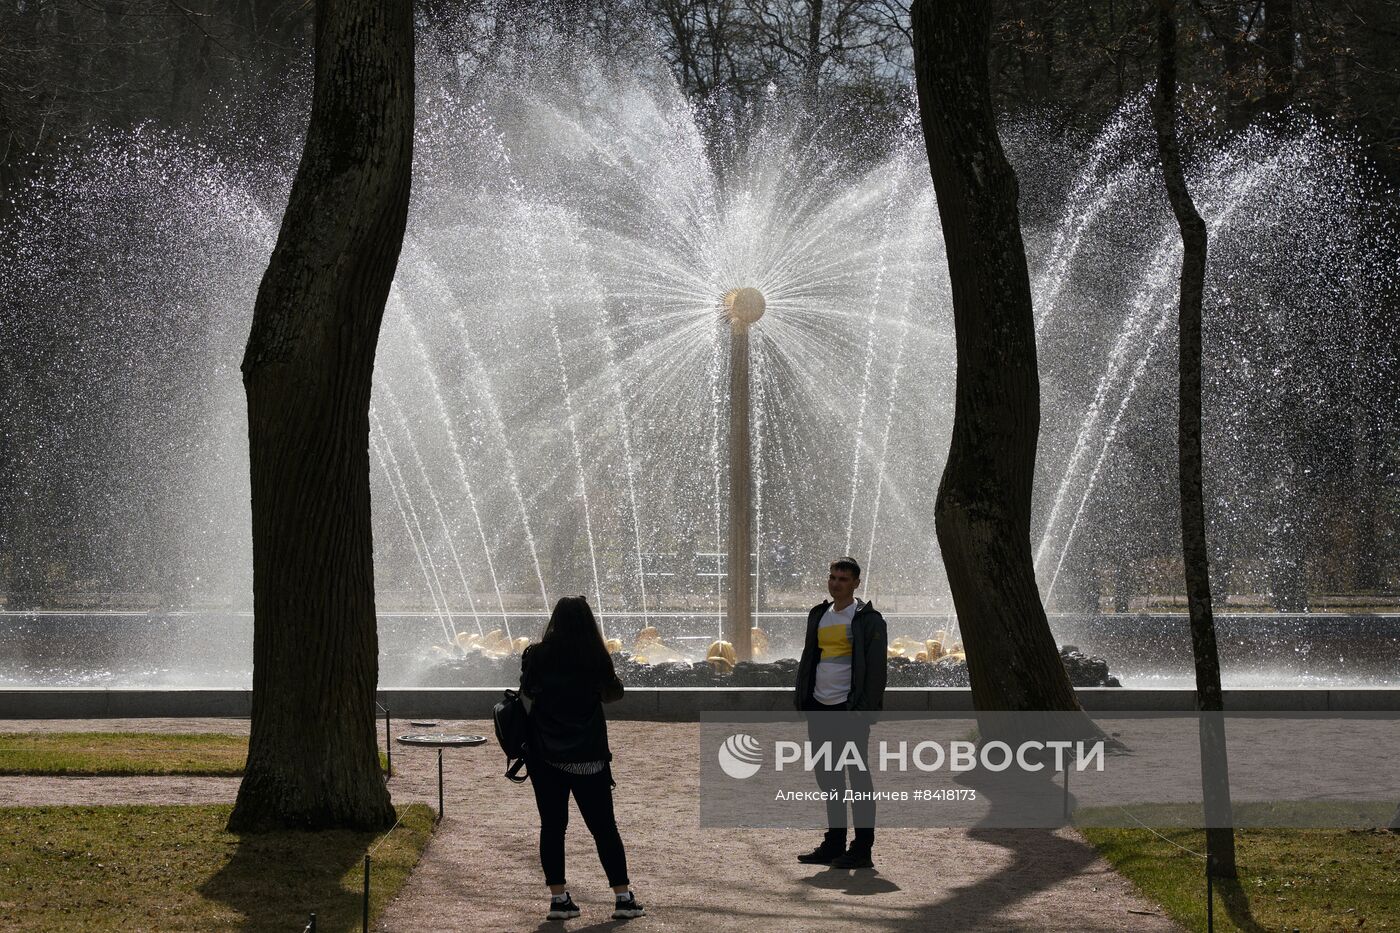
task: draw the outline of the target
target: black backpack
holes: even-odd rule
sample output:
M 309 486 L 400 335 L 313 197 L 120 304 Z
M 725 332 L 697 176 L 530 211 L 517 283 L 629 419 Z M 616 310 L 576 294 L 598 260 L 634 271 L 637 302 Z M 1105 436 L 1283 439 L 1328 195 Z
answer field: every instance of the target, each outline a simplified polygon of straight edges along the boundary
M 493 721 L 497 740 L 507 759 L 506 777 L 514 783 L 524 783 L 528 778 L 528 772 L 521 774 L 526 764 L 525 758 L 528 742 L 528 700 L 512 689 L 507 689 L 502 700 L 493 707 Z

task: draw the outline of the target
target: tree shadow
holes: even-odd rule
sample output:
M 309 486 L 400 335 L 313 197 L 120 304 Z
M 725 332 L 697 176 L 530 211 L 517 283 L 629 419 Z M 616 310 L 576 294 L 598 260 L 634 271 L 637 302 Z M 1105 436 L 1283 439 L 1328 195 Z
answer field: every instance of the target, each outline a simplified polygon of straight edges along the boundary
M 199 888 L 202 895 L 236 910 L 243 918 L 239 930 L 300 929 L 312 911 L 318 915 L 318 924 L 324 928 L 358 927 L 362 908 L 361 892 L 342 888 L 340 879 L 353 867 L 362 861 L 367 840 L 374 835 L 342 831 L 287 831 L 241 834 L 231 858 Z
M 977 930 L 1001 933 L 1040 933 L 1046 925 L 1033 919 L 1018 920 L 1002 915 L 1007 906 L 1049 890 L 1078 874 L 1098 859 L 1096 850 L 1080 839 L 1057 835 L 1050 829 L 1029 830 L 977 828 L 968 831 L 972 839 L 1012 851 L 1013 859 L 1001 869 L 962 888 L 934 887 L 913 903 L 881 904 L 874 915 L 865 909 L 870 902 L 853 901 L 850 914 L 834 904 L 830 915 L 812 923 L 826 930 L 843 923 L 851 928 L 894 933 L 925 933 L 930 930 Z M 755 872 L 748 883 L 733 883 L 734 903 L 723 911 L 729 922 L 743 921 L 756 930 L 766 929 L 797 916 L 790 910 L 792 894 L 774 893 L 772 876 L 787 869 L 788 858 L 762 851 L 757 861 L 769 871 Z M 796 877 L 797 883 L 816 890 L 836 890 L 859 896 L 907 890 L 877 871 L 822 869 L 807 877 Z M 615 925 L 601 924 L 569 929 L 569 933 L 619 928 Z M 703 916 L 709 905 L 687 904 L 682 907 L 696 916 Z M 561 931 L 561 925 L 540 924 L 535 933 Z M 888 827 L 881 832 L 895 835 L 902 830 Z
M 1245 933 L 1266 933 L 1266 928 L 1260 925 L 1253 917 L 1247 895 L 1237 878 L 1217 878 L 1213 880 L 1213 888 L 1219 896 L 1231 921 Z
M 954 929 L 994 929 L 1008 933 L 1019 929 L 1034 930 L 998 915 L 1006 906 L 1053 888 L 1082 872 L 1098 858 L 1094 848 L 1081 840 L 1056 834 L 1056 829 L 1069 824 L 1063 815 L 1073 810 L 1074 801 L 1049 771 L 1029 773 L 1016 769 L 995 773 L 979 768 L 964 774 L 956 783 L 972 788 L 988 806 L 979 823 L 967 831 L 970 839 L 1002 848 L 1012 855 L 1010 863 L 969 885 L 950 889 L 942 900 L 926 905 L 917 916 L 885 925 L 893 930 Z
M 1012 922 L 997 916 L 1007 905 L 1052 888 L 1080 873 L 1097 859 L 1095 851 L 1087 843 L 1057 835 L 1050 829 L 975 829 L 968 832 L 971 838 L 1003 848 L 1012 855 L 1012 860 L 997 872 L 966 886 L 950 889 L 946 898 L 924 906 L 919 916 L 889 928 L 910 931 L 930 929 L 994 929 L 1008 931 L 1019 929 Z

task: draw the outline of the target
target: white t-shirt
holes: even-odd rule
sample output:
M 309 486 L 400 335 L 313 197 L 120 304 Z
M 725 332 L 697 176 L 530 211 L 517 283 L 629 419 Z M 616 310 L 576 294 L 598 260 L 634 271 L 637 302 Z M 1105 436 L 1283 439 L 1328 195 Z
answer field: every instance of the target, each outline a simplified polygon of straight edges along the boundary
M 817 631 L 820 659 L 815 669 L 814 700 L 827 705 L 841 704 L 848 700 L 852 682 L 852 638 L 851 629 L 854 616 L 861 604 L 858 599 L 839 612 L 830 605 L 819 622 Z

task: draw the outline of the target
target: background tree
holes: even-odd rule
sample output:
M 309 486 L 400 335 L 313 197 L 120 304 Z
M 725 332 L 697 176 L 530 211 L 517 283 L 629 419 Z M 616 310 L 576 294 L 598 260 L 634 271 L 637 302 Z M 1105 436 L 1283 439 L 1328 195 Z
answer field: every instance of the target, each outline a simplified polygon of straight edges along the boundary
M 1202 313 L 1208 245 L 1207 227 L 1196 209 L 1185 180 L 1177 137 L 1176 50 L 1175 0 L 1158 0 L 1159 77 L 1153 103 L 1154 123 L 1167 195 L 1181 231 L 1183 253 L 1179 291 L 1179 372 L 1178 459 L 1182 543 L 1196 679 L 1196 704 L 1201 716 L 1200 744 L 1206 820 L 1215 825 L 1207 829 L 1208 872 L 1217 877 L 1236 878 L 1234 835 L 1229 825 L 1231 811 L 1221 683 L 1208 565 L 1202 471 Z
M 220 103 L 228 103 L 246 88 L 270 119 L 285 102 L 282 92 L 303 70 L 298 66 L 310 47 L 308 4 L 295 0 L 27 0 L 0 4 L 0 192 L 19 181 L 34 156 L 42 157 L 97 128 L 122 128 L 144 122 L 187 128 L 206 119 L 215 91 Z
M 54 167 L 130 145 L 133 127 L 148 142 L 170 130 L 218 160 L 243 170 L 300 150 L 310 83 L 313 5 L 297 0 L 17 0 L 0 4 L 0 251 L 24 235 L 14 220 L 43 214 Z M 877 159 L 908 124 L 912 65 L 909 14 L 905 0 L 793 0 L 764 4 L 743 0 L 543 0 L 417 0 L 418 80 L 423 101 L 468 100 L 499 59 L 551 62 L 561 48 L 653 79 L 658 50 L 694 107 L 718 172 L 778 110 L 800 98 L 807 62 L 816 61 L 822 144 Z M 1267 312 L 1278 302 L 1262 290 L 1252 296 L 1266 338 L 1250 342 L 1261 370 L 1284 366 L 1285 385 L 1237 436 L 1237 445 L 1269 467 L 1235 477 L 1258 520 L 1211 525 L 1216 594 L 1273 597 L 1276 606 L 1305 606 L 1314 596 L 1355 597 L 1357 605 L 1394 597 L 1400 559 L 1400 404 L 1376 387 L 1400 381 L 1400 315 L 1384 313 L 1400 299 L 1400 277 L 1380 281 L 1338 329 L 1355 336 L 1352 367 L 1291 343 L 1291 320 Z M 1297 0 L 1195 0 L 1178 5 L 1177 59 L 1183 126 L 1204 143 L 1251 122 L 1290 130 L 1267 112 L 1286 105 L 1349 138 L 1372 160 L 1360 169 L 1379 217 L 1389 216 L 1400 177 L 1400 5 L 1392 0 L 1302 3 Z M 0 339 L 10 381 L 28 393 L 0 454 L 0 523 L 0 586 L 31 604 L 144 608 L 165 602 L 169 564 L 124 556 L 167 531 L 124 520 L 125 547 L 88 546 L 108 498 L 103 490 L 66 488 L 47 475 L 21 480 L 10 451 L 79 441 L 56 437 L 35 403 L 58 384 L 44 341 L 70 327 L 100 329 L 102 310 L 53 298 L 53 322 L 29 322 L 31 347 L 20 349 L 12 329 Z M 1029 121 L 1027 158 L 1052 147 L 1077 148 L 1123 108 L 1132 122 L 1156 71 L 1154 3 L 1141 0 L 1004 0 L 991 5 L 991 92 L 998 117 L 1013 126 Z M 1180 548 L 1173 522 L 1150 529 L 1128 521 L 1118 530 L 1093 529 L 1108 559 L 1095 558 L 1081 533 L 1056 594 L 1092 574 L 1119 577 L 1119 603 L 1156 593 L 1178 598 Z M 1141 386 L 1119 437 L 1153 437 L 1140 466 L 1126 467 L 1121 443 L 1099 484 L 1175 490 L 1153 471 L 1176 438 L 1153 428 L 1159 385 L 1163 404 L 1176 390 L 1170 362 Z M 1022 222 L 1029 231 L 1061 208 L 1065 171 L 1022 173 Z M 1399 265 L 1393 239 L 1383 225 L 1356 224 L 1352 236 L 1375 237 Z M 1295 388 L 1326 384 L 1325 407 Z M 1279 262 L 1273 280 L 1285 289 L 1287 262 Z M 819 9 L 818 43 L 809 42 Z
M 260 287 L 243 368 L 249 415 L 254 567 L 254 670 L 249 757 L 229 826 L 233 831 L 280 826 L 375 828 L 390 825 L 395 817 L 379 768 L 374 723 L 378 647 L 374 596 L 368 451 L 371 380 L 379 328 L 402 244 L 410 192 L 414 103 L 414 32 L 409 0 L 321 0 L 316 9 L 314 93 L 309 131 L 275 249 Z
M 1050 631 L 1035 579 L 1029 538 L 1032 484 L 1039 423 L 1039 387 L 1030 285 L 1018 214 L 1016 177 L 1003 152 L 997 132 L 989 81 L 990 6 L 981 0 L 916 0 L 912 12 L 914 59 L 923 126 L 945 242 L 954 311 L 957 375 L 952 442 L 936 503 L 936 529 L 966 650 L 974 704 L 978 710 L 1074 710 L 1079 708 Z
M 309 5 L 295 0 L 25 0 L 0 5 L 0 181 L 18 171 L 33 152 L 42 155 L 93 126 L 122 126 L 145 120 L 179 125 L 199 122 L 213 95 L 223 105 L 231 93 L 254 89 L 270 109 L 286 105 L 280 91 L 302 74 L 311 48 Z M 448 40 L 461 81 L 470 82 L 473 67 L 504 45 L 568 35 L 614 53 L 659 42 L 682 88 L 701 102 L 720 96 L 751 101 L 773 82 L 782 94 L 799 94 L 805 81 L 826 103 L 859 104 L 855 118 L 869 121 L 880 107 L 902 117 L 911 71 L 908 4 L 902 0 L 600 0 L 587 4 L 556 0 L 531 5 L 516 0 L 426 0 L 416 5 L 424 45 Z M 1194 116 L 1208 126 L 1237 126 L 1267 111 L 1289 104 L 1352 130 L 1389 178 L 1400 179 L 1400 72 L 1392 52 L 1400 38 L 1400 5 L 1391 0 L 1350 0 L 1344 3 L 1299 3 L 1295 0 L 1194 0 L 1179 10 L 1178 69 L 1183 86 L 1192 88 Z M 992 5 L 993 98 L 999 113 L 1014 116 L 1031 110 L 1068 128 L 1093 128 L 1154 79 L 1152 4 L 1137 0 L 1007 0 Z

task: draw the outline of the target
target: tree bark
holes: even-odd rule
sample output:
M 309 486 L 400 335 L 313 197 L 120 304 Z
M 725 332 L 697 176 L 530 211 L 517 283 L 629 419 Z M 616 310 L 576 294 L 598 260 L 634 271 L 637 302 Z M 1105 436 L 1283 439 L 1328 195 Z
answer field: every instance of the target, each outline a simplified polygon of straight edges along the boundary
M 1175 0 L 1158 0 L 1158 80 L 1153 102 L 1154 124 L 1167 194 L 1178 223 L 1183 243 L 1179 301 L 1179 414 L 1178 421 L 1179 485 L 1183 555 L 1197 687 L 1196 702 L 1200 717 L 1200 741 L 1207 838 L 1208 872 L 1216 877 L 1236 878 L 1233 830 L 1230 826 L 1231 807 L 1220 673 L 1210 587 L 1203 494 L 1202 441 L 1202 308 L 1208 244 L 1207 227 L 1194 206 L 1184 175 L 1177 136 Z
M 981 0 L 916 0 L 912 10 L 914 60 L 923 127 L 946 246 L 956 329 L 957 387 L 951 447 L 936 502 L 936 529 L 966 650 L 974 704 L 978 710 L 1077 710 L 1079 706 L 1053 640 L 1036 584 L 1029 537 L 1032 484 L 1039 423 L 1039 389 L 1030 287 L 1017 207 L 1018 181 L 1001 148 L 995 125 L 988 69 L 991 7 Z
M 1265 58 L 1266 84 L 1261 103 L 1263 110 L 1276 111 L 1291 104 L 1294 87 L 1294 64 L 1296 52 L 1294 5 L 1293 0 L 1267 0 L 1264 7 L 1264 17 L 1262 45 Z
M 177 123 L 193 124 L 200 118 L 209 92 L 211 59 L 213 42 L 211 37 L 195 18 L 195 12 L 181 13 L 176 26 L 179 37 L 172 57 L 169 113 Z
M 822 42 L 822 31 L 824 8 L 824 0 L 809 0 L 805 57 L 803 64 L 802 95 L 808 115 L 814 117 L 818 113 L 820 75 L 823 63 Z
M 395 817 L 379 766 L 374 723 L 377 657 L 370 508 L 368 441 L 371 380 L 379 328 L 402 243 L 410 191 L 414 93 L 412 9 L 408 0 L 321 0 L 316 10 L 314 95 L 309 131 L 275 250 L 262 281 L 242 369 L 248 401 L 254 550 L 254 662 L 251 737 L 246 771 L 229 824 L 230 830 L 345 827 L 365 829 L 391 825 Z

